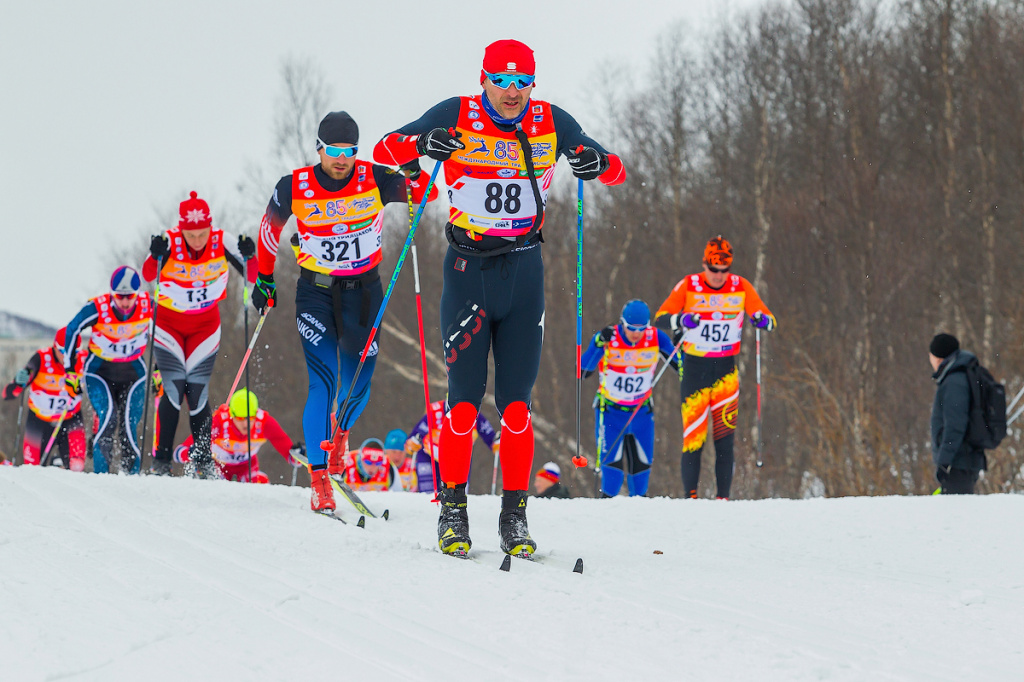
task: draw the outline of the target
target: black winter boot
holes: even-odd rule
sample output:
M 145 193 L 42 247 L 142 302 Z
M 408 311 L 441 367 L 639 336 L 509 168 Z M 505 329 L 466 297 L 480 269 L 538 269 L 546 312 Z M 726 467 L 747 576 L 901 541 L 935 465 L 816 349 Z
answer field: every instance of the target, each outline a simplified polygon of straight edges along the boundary
M 536 550 L 536 544 L 529 535 L 526 513 L 527 497 L 526 491 L 514 491 L 504 490 L 502 500 L 502 507 L 499 518 L 499 532 L 501 549 L 507 554 L 528 557 Z
M 441 508 L 438 524 L 438 542 L 442 553 L 463 557 L 467 555 L 471 547 L 467 507 L 466 484 L 453 485 L 447 484 L 437 493 Z

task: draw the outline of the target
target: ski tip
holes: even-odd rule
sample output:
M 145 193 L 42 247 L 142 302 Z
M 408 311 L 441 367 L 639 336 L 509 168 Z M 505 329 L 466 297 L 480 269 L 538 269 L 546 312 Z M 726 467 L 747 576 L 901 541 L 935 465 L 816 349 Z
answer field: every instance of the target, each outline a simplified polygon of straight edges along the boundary
M 383 520 L 387 521 L 389 518 L 389 510 L 385 509 L 382 515 Z
M 361 515 L 358 520 L 357 523 L 357 527 L 361 528 L 365 528 L 365 516 Z
M 584 570 L 583 558 L 578 558 L 573 569 L 573 573 L 583 574 Z
M 503 559 L 500 568 L 501 571 L 508 572 L 510 571 L 511 563 L 511 555 L 506 555 Z

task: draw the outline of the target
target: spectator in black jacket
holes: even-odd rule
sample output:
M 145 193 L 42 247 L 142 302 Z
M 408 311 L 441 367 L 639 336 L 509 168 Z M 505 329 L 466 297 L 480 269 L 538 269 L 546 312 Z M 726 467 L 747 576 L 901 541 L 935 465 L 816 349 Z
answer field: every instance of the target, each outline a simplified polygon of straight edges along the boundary
M 547 462 L 537 473 L 534 480 L 534 487 L 536 491 L 536 497 L 557 498 L 570 498 L 571 496 L 567 488 L 560 483 L 560 468 L 555 462 Z
M 986 468 L 984 450 L 970 444 L 967 438 L 970 416 L 971 392 L 966 372 L 967 365 L 976 359 L 973 353 L 960 349 L 957 337 L 942 333 L 932 339 L 929 350 L 929 358 L 934 371 L 933 378 L 936 382 L 937 388 L 931 415 L 931 440 L 933 461 L 937 468 L 936 476 L 941 486 L 941 494 L 973 494 L 980 470 Z

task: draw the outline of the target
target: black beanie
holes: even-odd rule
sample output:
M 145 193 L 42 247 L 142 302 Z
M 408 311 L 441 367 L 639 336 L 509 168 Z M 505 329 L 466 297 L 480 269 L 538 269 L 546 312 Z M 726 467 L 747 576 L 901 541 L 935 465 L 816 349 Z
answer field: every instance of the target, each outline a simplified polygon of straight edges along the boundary
M 330 112 L 320 123 L 318 131 L 319 140 L 328 145 L 339 144 L 349 144 L 354 145 L 358 144 L 359 133 L 357 124 L 346 111 Z
M 959 350 L 959 343 L 956 337 L 945 333 L 939 333 L 931 341 L 929 349 L 931 354 L 940 359 L 944 359 Z

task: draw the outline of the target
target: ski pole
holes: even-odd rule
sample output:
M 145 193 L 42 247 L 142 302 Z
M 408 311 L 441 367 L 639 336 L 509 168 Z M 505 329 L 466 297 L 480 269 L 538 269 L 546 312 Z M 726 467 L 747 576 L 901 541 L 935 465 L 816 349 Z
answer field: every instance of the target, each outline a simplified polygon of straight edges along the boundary
M 1017 403 L 1024 394 L 1024 386 L 1022 386 L 1011 402 L 1006 411 L 1007 414 L 1011 413 Z
M 604 452 L 609 453 L 614 452 L 621 438 L 623 438 L 631 422 L 641 408 L 653 394 L 654 389 L 660 380 L 666 369 L 671 363 L 672 358 L 677 354 L 683 343 L 682 337 L 678 344 L 674 347 L 672 352 L 667 358 L 652 383 L 651 387 L 645 394 L 643 398 L 633 411 L 625 424 L 622 428 L 610 447 Z
M 54 443 L 60 431 L 69 409 L 65 406 L 51 434 L 46 447 L 42 454 L 40 461 L 40 466 L 48 466 L 49 454 Z
M 24 457 L 23 453 L 24 431 L 22 421 L 27 392 L 27 386 L 22 388 L 19 405 L 17 423 L 16 448 L 12 457 L 12 463 L 17 464 L 19 453 L 22 458 L 22 464 Z
M 321 449 L 326 452 L 330 451 L 336 433 L 341 428 L 348 405 L 362 369 L 390 298 L 394 287 L 412 243 L 416 230 L 429 196 L 432 187 L 442 163 L 437 161 L 431 174 L 430 179 L 411 225 L 410 230 L 396 265 L 392 276 L 362 352 L 345 399 L 338 412 L 338 416 L 332 429 L 328 439 L 321 443 Z
M 581 442 L 581 408 L 582 374 L 581 365 L 583 298 L 582 290 L 583 264 L 583 195 L 584 185 L 582 179 L 578 179 L 577 194 L 577 252 L 576 275 L 576 347 L 575 351 L 576 387 L 576 454 L 572 461 L 578 469 L 587 466 L 587 459 L 580 455 Z
M 425 339 L 422 313 L 421 294 L 418 263 L 418 254 L 416 244 L 412 241 L 411 248 L 413 262 L 414 282 L 418 327 L 425 406 L 427 418 L 428 436 L 431 442 L 436 445 L 434 437 L 433 421 L 430 417 L 431 413 L 431 403 L 429 390 L 427 360 L 425 346 Z M 410 221 L 410 230 L 416 219 L 413 201 L 411 184 L 407 181 L 406 187 Z M 437 498 L 437 476 L 432 476 L 434 487 L 434 502 Z M 438 454 L 439 461 L 439 450 L 434 449 Z
M 494 495 L 496 494 L 496 487 L 497 475 L 499 463 L 499 450 L 495 450 L 494 455 L 492 474 L 491 490 L 491 494 Z M 500 443 L 500 439 L 498 442 Z
M 762 405 L 761 372 L 761 351 L 760 328 L 755 328 L 756 350 L 756 372 L 757 394 L 757 434 L 756 447 L 757 457 L 756 466 L 760 469 L 763 465 L 762 440 Z
M 1007 419 L 1007 426 L 1011 425 L 1024 411 L 1024 405 L 1022 405 L 1011 417 Z
M 603 452 L 605 451 L 604 444 L 605 439 L 604 434 L 604 427 L 605 405 L 603 400 L 600 400 L 599 429 L 600 436 L 596 442 L 597 450 L 595 465 L 595 497 L 599 497 L 601 490 L 601 460 Z
M 267 317 L 268 313 L 273 306 L 269 302 L 262 312 L 247 349 L 237 373 L 229 391 L 225 402 L 230 402 L 230 399 L 236 389 L 246 367 L 249 358 L 252 352 Z
M 251 437 L 250 403 L 249 382 L 249 370 L 247 362 L 245 366 L 246 406 L 247 438 L 247 452 L 248 472 L 249 482 L 252 482 L 252 460 Z M 248 289 L 245 282 L 243 282 L 243 308 L 244 328 L 245 338 L 248 338 L 248 297 L 249 299 Z M 232 393 L 228 395 L 230 401 Z
M 148 433 L 148 420 L 150 389 L 152 384 L 154 357 L 154 353 L 156 342 L 155 336 L 160 286 L 160 273 L 162 269 L 163 258 L 159 257 L 157 261 L 157 270 L 154 295 L 151 302 L 152 308 L 149 341 L 150 346 L 145 381 L 144 408 L 142 438 L 139 444 L 140 469 L 141 474 L 142 457 L 146 449 L 146 441 Z M 151 455 L 155 456 L 155 450 L 156 442 L 150 450 Z M 156 438 L 154 426 L 154 441 Z

